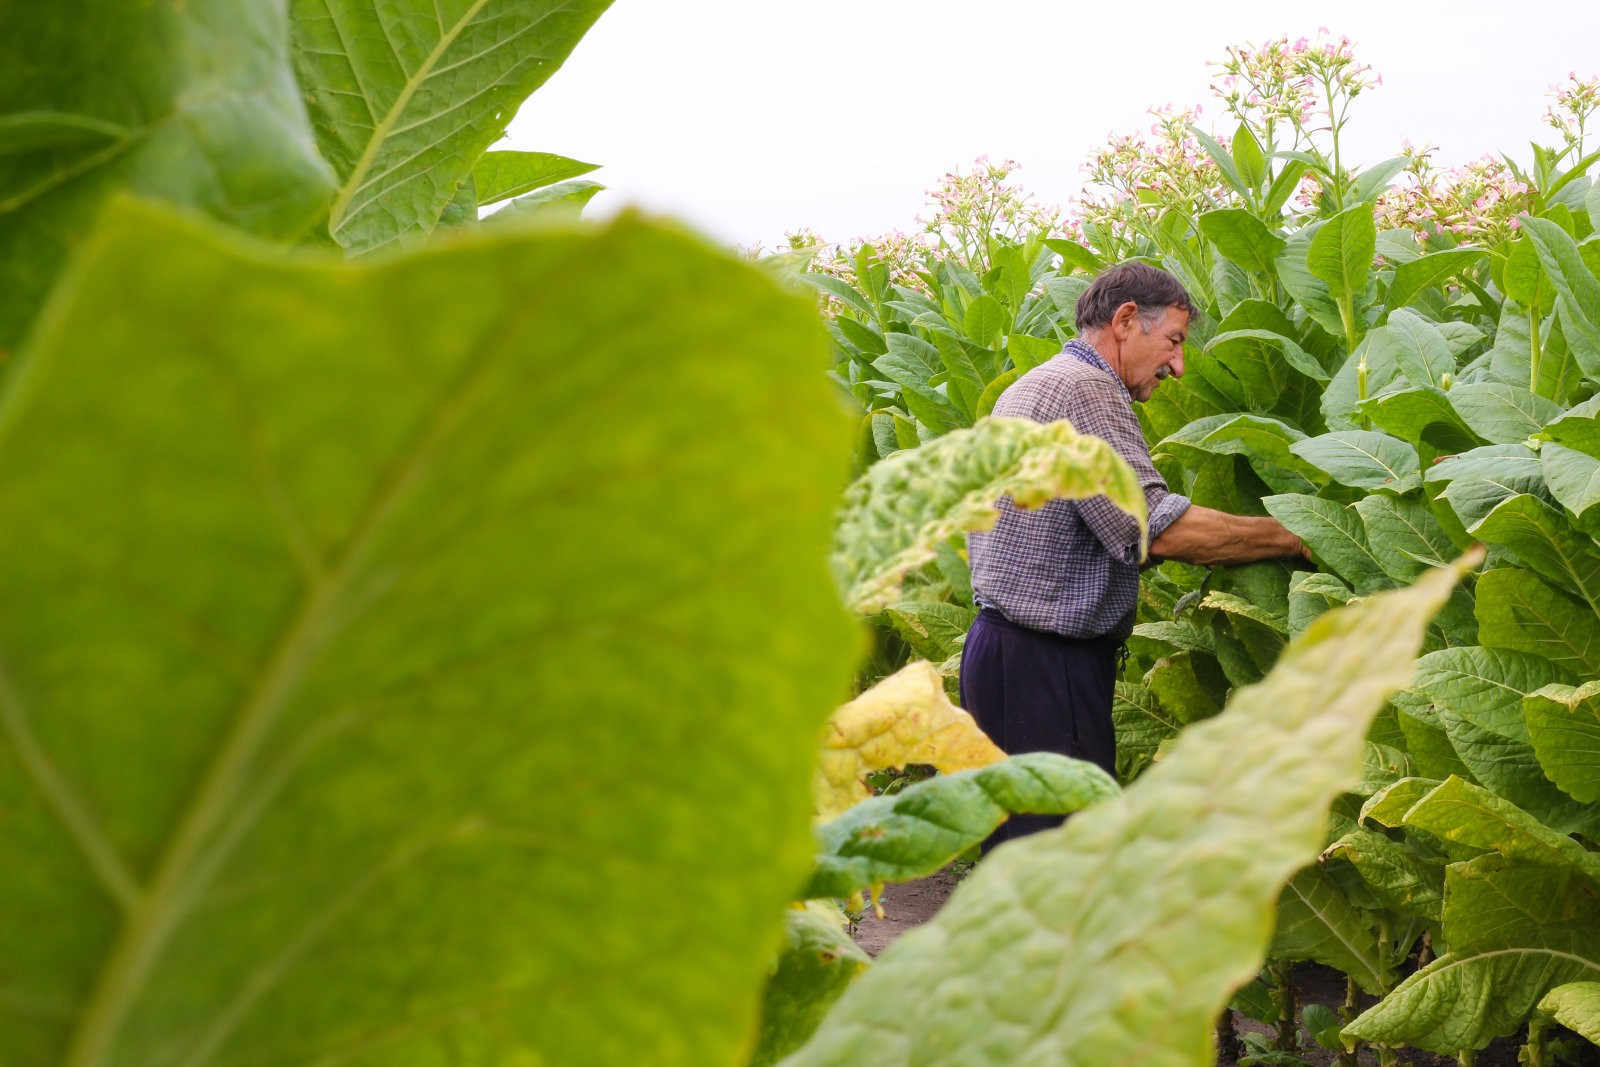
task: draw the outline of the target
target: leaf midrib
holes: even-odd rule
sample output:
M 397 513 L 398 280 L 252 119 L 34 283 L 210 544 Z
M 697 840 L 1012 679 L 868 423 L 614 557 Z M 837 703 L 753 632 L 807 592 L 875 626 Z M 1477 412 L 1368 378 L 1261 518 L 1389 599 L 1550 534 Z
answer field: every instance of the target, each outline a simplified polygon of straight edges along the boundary
M 330 209 L 328 229 L 336 234 L 348 220 L 344 214 L 355 194 L 362 186 L 366 176 L 388 136 L 419 87 L 433 73 L 434 67 L 489 0 L 474 0 L 462 16 L 447 31 L 442 28 L 440 38 L 423 62 L 410 74 L 394 102 L 373 131 L 366 148 L 342 186 Z
M 242 786 L 247 767 L 329 636 L 345 591 L 365 563 L 387 521 L 421 475 L 436 447 L 451 433 L 486 379 L 486 346 L 469 358 L 462 380 L 442 398 L 413 444 L 395 459 L 351 533 L 344 553 L 322 583 L 313 585 L 239 711 L 191 803 L 182 812 L 150 884 L 127 919 L 87 999 L 69 1044 L 62 1067 L 92 1067 L 101 1063 L 149 973 L 200 886 L 188 877 L 204 846 Z
M 1352 959 L 1359 961 L 1366 969 L 1376 988 L 1382 988 L 1384 984 L 1375 963 L 1365 957 L 1361 949 L 1350 941 L 1326 913 L 1311 900 L 1310 895 L 1304 892 L 1292 878 L 1285 886 L 1296 895 L 1307 909 L 1322 925 L 1350 954 Z

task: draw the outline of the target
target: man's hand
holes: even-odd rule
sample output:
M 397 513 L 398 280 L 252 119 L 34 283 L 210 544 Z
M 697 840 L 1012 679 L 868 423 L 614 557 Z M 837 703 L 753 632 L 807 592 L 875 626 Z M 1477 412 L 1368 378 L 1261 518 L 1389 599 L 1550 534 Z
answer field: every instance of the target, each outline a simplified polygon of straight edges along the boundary
M 1150 545 L 1152 558 L 1171 559 L 1206 566 L 1249 563 L 1267 559 L 1300 557 L 1310 561 L 1309 552 L 1302 540 L 1276 520 L 1270 517 L 1240 516 L 1193 504 Z

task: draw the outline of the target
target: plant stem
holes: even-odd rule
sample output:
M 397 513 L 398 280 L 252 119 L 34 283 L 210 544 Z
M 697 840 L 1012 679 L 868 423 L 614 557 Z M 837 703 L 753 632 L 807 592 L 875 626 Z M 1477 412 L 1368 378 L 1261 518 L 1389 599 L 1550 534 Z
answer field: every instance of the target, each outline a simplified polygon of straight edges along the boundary
M 1359 989 L 1354 979 L 1346 975 L 1346 996 L 1339 1013 L 1342 1024 L 1347 1027 L 1355 1019 L 1359 1005 L 1358 997 Z M 1359 1044 L 1354 1048 L 1341 1051 L 1336 1061 L 1339 1067 L 1359 1067 Z
M 1347 343 L 1347 352 L 1352 353 L 1356 350 L 1357 343 L 1353 310 L 1353 296 L 1347 294 L 1338 298 L 1338 305 Z
M 1339 134 L 1340 124 L 1334 117 L 1334 96 L 1331 78 L 1323 82 L 1328 103 L 1331 138 L 1332 142 L 1334 189 L 1337 206 L 1342 210 L 1344 206 L 1343 195 L 1343 174 L 1340 158 Z
M 1542 352 L 1540 330 L 1542 324 L 1537 305 L 1529 309 L 1529 318 L 1531 345 L 1530 374 L 1530 391 L 1538 394 L 1540 364 Z
M 1528 1036 L 1518 1061 L 1528 1067 L 1545 1067 L 1545 1043 L 1544 1039 L 1546 1022 L 1535 1014 L 1528 1022 Z
M 1432 960 L 1433 956 L 1430 931 L 1424 931 L 1418 951 L 1418 967 L 1420 968 L 1428 964 Z
M 1472 1049 L 1460 1049 L 1457 1054 L 1457 1067 L 1473 1067 L 1476 1063 L 1476 1050 Z
M 1274 961 L 1269 965 L 1269 970 L 1278 989 L 1277 1005 L 1278 1015 L 1274 1045 L 1278 1051 L 1293 1052 L 1298 1048 L 1296 1027 L 1297 999 L 1290 962 Z

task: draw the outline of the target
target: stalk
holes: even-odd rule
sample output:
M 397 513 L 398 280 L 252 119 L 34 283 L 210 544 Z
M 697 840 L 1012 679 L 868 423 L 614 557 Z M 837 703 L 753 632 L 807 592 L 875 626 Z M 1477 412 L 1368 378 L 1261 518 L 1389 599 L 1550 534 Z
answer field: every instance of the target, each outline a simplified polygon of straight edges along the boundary
M 1357 370 L 1357 383 L 1358 405 L 1368 398 L 1368 375 L 1369 369 L 1364 351 L 1359 358 Z M 1369 423 L 1365 414 L 1359 414 L 1357 418 L 1358 424 L 1364 429 L 1369 428 Z M 1340 310 L 1343 311 L 1343 303 Z
M 1346 998 L 1340 1010 L 1340 1018 L 1343 1026 L 1349 1026 L 1355 1019 L 1359 1006 L 1358 996 L 1359 990 L 1355 980 L 1346 975 Z M 1337 1061 L 1338 1067 L 1359 1067 L 1359 1044 L 1354 1048 L 1346 1049 L 1340 1052 Z
M 1343 174 L 1340 159 L 1339 132 L 1340 123 L 1334 120 L 1334 96 L 1331 78 L 1323 83 L 1327 100 L 1333 156 L 1333 167 L 1334 189 L 1338 207 L 1342 210 L 1344 206 L 1343 195 Z M 1347 334 L 1349 328 L 1347 323 Z
M 1357 341 L 1353 311 L 1353 297 L 1347 294 L 1338 298 L 1338 305 L 1347 343 L 1347 352 L 1355 352 L 1357 345 Z
M 1457 1054 L 1457 1067 L 1475 1067 L 1476 1063 L 1476 1050 L 1472 1049 L 1460 1049 Z
M 1542 323 L 1536 306 L 1529 309 L 1529 318 L 1531 342 L 1530 383 L 1530 392 L 1538 393 L 1539 375 L 1542 350 L 1540 331 Z
M 1274 1045 L 1278 1051 L 1293 1052 L 1298 1048 L 1296 1027 L 1297 997 L 1289 962 L 1273 961 L 1268 967 L 1278 991 L 1277 1003 L 1278 1013 Z
M 1430 931 L 1424 931 L 1418 951 L 1418 968 L 1425 966 L 1433 959 Z
M 1527 1040 L 1518 1061 L 1528 1067 L 1546 1067 L 1545 1046 L 1545 1034 L 1546 1022 L 1536 1015 L 1529 1020 Z

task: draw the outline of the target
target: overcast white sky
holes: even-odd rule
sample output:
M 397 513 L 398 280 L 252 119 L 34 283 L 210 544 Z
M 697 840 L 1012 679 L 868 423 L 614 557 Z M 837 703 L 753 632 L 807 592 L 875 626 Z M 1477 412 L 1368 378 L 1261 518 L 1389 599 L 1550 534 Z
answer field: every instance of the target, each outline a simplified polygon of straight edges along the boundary
M 982 154 L 1019 161 L 1019 182 L 1044 202 L 1062 203 L 1080 190 L 1082 164 L 1109 134 L 1148 127 L 1147 107 L 1205 103 L 1204 126 L 1220 115 L 1206 89 L 1227 44 L 1314 35 L 1319 25 L 1354 39 L 1357 57 L 1383 75 L 1384 85 L 1357 100 L 1349 133 L 1356 160 L 1369 164 L 1395 154 L 1404 138 L 1440 145 L 1439 160 L 1452 164 L 1500 150 L 1526 160 L 1528 139 L 1539 137 L 1548 87 L 1569 73 L 1600 74 L 1600 2 L 1560 0 L 1342 0 L 1313 6 L 1276 0 L 1056 2 L 1025 0 L 811 0 L 803 4 L 748 0 L 617 0 L 558 72 L 525 106 L 498 147 L 556 152 L 605 165 L 594 177 L 608 186 L 588 211 L 602 216 L 629 202 L 680 216 L 724 241 L 774 244 L 787 229 L 805 225 L 836 241 L 910 227 L 939 175 Z

